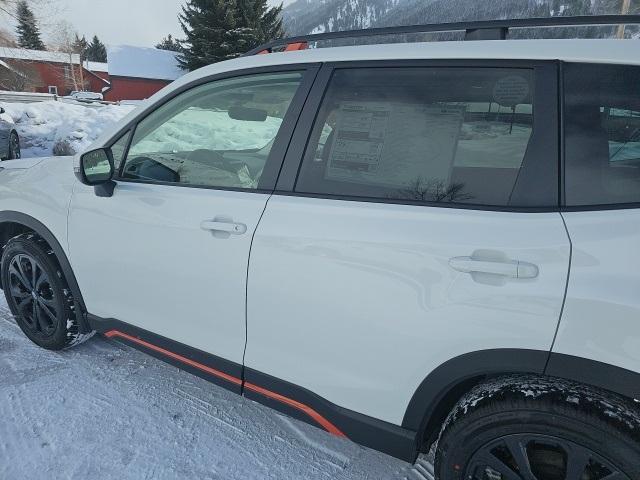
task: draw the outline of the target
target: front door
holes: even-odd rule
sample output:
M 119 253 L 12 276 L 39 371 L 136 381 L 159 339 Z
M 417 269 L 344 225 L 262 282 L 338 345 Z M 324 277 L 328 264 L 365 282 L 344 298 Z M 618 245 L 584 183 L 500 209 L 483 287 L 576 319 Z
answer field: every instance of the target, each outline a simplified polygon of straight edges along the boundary
M 239 377 L 245 343 L 245 302 L 247 264 L 252 236 L 267 203 L 281 160 L 282 144 L 287 145 L 289 133 L 285 127 L 300 100 L 296 95 L 305 73 L 303 69 L 256 74 L 213 81 L 193 88 L 173 98 L 140 121 L 134 129 L 128 151 L 125 156 L 126 135 L 114 143 L 112 150 L 120 171 L 114 194 L 109 198 L 97 197 L 92 189 L 78 185 L 73 196 L 69 221 L 70 255 L 89 313 L 99 317 L 115 319 L 223 358 L 235 364 L 237 371 L 231 372 Z

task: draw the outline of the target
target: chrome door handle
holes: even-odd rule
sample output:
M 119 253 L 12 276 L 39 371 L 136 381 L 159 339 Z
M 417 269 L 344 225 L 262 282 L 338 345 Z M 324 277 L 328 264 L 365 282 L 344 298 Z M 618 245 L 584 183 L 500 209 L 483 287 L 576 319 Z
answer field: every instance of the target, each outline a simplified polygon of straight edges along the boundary
M 204 230 L 215 232 L 219 232 L 238 235 L 244 234 L 247 230 L 247 226 L 245 224 L 232 222 L 222 221 L 217 221 L 215 220 L 211 221 L 208 220 L 201 222 L 200 227 Z
M 538 276 L 539 270 L 537 266 L 527 262 L 523 262 L 515 260 L 511 261 L 494 261 L 478 259 L 471 257 L 454 257 L 449 260 L 449 264 L 454 270 L 466 273 L 486 273 L 505 277 L 514 278 L 530 279 Z

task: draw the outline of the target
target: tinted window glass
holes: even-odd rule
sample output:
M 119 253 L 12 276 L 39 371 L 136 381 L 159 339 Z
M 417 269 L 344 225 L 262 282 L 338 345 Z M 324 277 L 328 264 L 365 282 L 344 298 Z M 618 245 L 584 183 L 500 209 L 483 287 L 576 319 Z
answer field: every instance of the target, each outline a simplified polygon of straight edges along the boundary
M 640 202 L 640 67 L 568 64 L 565 68 L 565 182 L 566 203 L 571 206 L 618 204 Z
M 334 74 L 315 124 L 296 186 L 297 192 L 432 202 L 447 202 L 503 206 L 508 204 L 532 134 L 533 122 L 533 72 L 525 69 L 471 68 L 370 68 L 337 70 Z
M 159 108 L 137 125 L 122 174 L 123 178 L 127 178 L 145 181 L 219 187 L 257 189 L 264 168 L 277 134 L 302 77 L 300 71 L 255 75 L 217 81 L 193 89 L 176 97 Z

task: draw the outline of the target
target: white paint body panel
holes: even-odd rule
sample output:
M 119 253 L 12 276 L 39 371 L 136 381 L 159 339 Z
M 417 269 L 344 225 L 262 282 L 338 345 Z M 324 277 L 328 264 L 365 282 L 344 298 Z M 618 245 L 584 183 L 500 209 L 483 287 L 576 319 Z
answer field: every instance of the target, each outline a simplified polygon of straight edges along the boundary
M 264 209 L 268 195 L 173 186 L 120 182 L 111 198 L 97 198 L 92 188 L 77 184 L 70 211 L 69 222 L 71 262 L 89 312 L 100 317 L 117 319 L 241 364 L 245 341 L 245 298 L 247 263 L 252 234 Z M 245 234 L 216 238 L 211 231 L 201 229 L 201 223 L 220 215 L 226 216 L 247 226 Z
M 71 157 L 51 157 L 47 158 L 10 160 L 2 162 L 0 173 L 0 210 L 20 212 L 36 219 L 46 226 L 57 239 L 64 251 L 68 256 L 67 231 L 67 215 L 69 203 L 74 185 L 78 183 L 73 173 Z
M 554 352 L 586 358 L 640 372 L 640 209 L 584 212 L 567 212 L 563 214 L 573 245 L 571 270 L 565 305 Z
M 568 271 L 570 248 L 564 225 L 559 213 L 509 213 L 354 202 L 285 196 L 271 197 L 254 239 L 249 269 L 247 366 L 302 386 L 338 405 L 400 425 L 408 403 L 422 380 L 435 368 L 453 357 L 477 350 L 499 348 L 550 350 L 559 319 Z M 491 285 L 474 281 L 471 275 L 455 271 L 448 265 L 451 257 L 468 256 L 480 248 L 504 253 L 508 258 L 537 264 L 540 273 L 536 279 L 510 279 Z

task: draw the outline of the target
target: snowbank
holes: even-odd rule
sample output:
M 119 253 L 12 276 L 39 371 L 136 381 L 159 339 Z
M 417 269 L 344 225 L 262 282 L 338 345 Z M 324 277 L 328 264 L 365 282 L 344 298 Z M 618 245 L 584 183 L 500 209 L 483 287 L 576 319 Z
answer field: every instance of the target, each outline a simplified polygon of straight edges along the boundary
M 78 152 L 87 148 L 100 134 L 103 130 L 122 118 L 135 107 L 130 105 L 83 105 L 52 101 L 36 103 L 6 103 L 2 105 L 14 121 L 20 138 L 23 157 L 51 156 L 55 145 L 65 140 L 69 143 L 73 152 Z
M 259 149 L 264 147 L 275 138 L 282 120 L 274 117 L 269 117 L 263 122 L 251 122 L 231 119 L 226 111 L 217 111 L 194 108 L 190 108 L 176 116 L 146 137 L 136 147 L 136 151 L 143 152 L 189 151 L 200 149 L 223 150 L 236 150 Z

